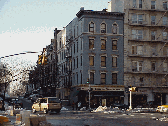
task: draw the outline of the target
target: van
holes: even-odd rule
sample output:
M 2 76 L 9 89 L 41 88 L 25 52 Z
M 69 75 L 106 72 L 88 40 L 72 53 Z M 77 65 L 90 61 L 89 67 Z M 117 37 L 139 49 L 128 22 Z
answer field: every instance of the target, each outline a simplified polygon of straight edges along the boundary
M 42 98 L 38 98 L 34 104 L 32 105 L 32 109 L 33 113 L 37 112 L 38 111 L 42 111 L 46 114 L 50 111 L 51 112 L 55 111 L 55 112 L 59 113 L 62 107 L 61 101 L 56 97 L 46 97 Z
M 156 112 L 162 112 L 160 113 L 167 112 L 168 112 L 168 105 L 160 105 L 162 106 L 158 106 L 156 110 Z

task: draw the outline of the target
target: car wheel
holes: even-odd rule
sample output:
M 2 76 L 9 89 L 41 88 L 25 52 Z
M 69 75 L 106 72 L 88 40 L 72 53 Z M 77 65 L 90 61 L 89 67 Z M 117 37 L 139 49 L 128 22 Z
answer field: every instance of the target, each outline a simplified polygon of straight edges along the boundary
M 35 109 L 31 110 L 34 112 L 32 113 L 36 113 L 36 110 Z
M 44 114 L 47 114 L 48 113 L 47 109 L 44 109 Z
M 57 113 L 60 113 L 60 110 L 56 110 Z

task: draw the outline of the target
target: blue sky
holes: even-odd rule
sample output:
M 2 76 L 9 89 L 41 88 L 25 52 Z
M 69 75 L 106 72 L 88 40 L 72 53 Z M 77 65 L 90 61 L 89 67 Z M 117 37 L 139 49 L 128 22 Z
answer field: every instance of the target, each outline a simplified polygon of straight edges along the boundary
M 55 28 L 61 29 L 65 26 L 74 18 L 75 18 L 76 14 L 80 9 L 80 7 L 84 7 L 84 9 L 89 10 L 101 10 L 108 7 L 108 0 L 0 0 L 0 45 L 1 43 L 0 50 L 0 57 L 13 54 L 20 53 L 27 51 L 34 51 L 39 52 L 48 45 L 50 44 L 51 40 L 54 36 L 53 34 Z M 13 59 L 19 59 L 24 60 L 31 62 L 36 62 L 37 60 L 38 54 L 25 54 L 27 55 L 14 56 Z M 10 60 L 7 57 L 6 60 Z

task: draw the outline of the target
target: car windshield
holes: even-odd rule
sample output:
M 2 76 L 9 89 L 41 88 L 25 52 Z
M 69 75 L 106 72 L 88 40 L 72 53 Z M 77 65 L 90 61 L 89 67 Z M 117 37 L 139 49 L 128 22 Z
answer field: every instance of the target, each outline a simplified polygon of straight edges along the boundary
M 60 103 L 60 100 L 57 98 L 48 98 L 48 103 Z

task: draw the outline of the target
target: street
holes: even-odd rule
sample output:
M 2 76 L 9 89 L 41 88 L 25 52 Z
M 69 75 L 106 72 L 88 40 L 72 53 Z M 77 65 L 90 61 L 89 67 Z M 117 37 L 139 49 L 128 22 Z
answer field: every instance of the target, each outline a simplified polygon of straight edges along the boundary
M 89 112 L 88 110 L 83 111 L 79 110 L 72 110 L 71 106 L 63 106 L 68 110 L 61 110 L 61 112 L 59 113 L 51 113 L 45 114 L 41 112 L 37 112 L 36 115 L 41 115 L 46 116 L 46 118 L 47 122 L 52 124 L 52 126 L 64 125 L 73 126 L 114 126 L 112 125 L 117 126 L 167 126 L 168 124 L 168 120 L 166 121 L 162 121 L 160 120 L 168 117 L 168 114 L 154 113 L 135 113 L 127 111 L 123 112 L 111 113 L 108 111 L 93 112 Z M 30 101 L 26 99 L 22 99 L 23 101 L 23 106 L 30 110 L 31 110 L 31 105 L 32 105 L 31 101 Z M 11 116 L 10 119 L 13 123 L 14 122 L 16 118 L 15 116 Z M 159 120 L 156 119 L 158 118 Z

